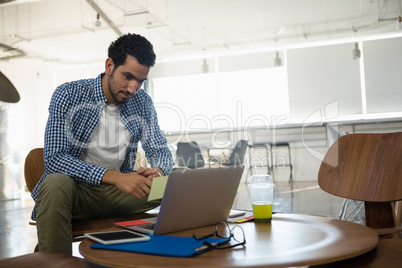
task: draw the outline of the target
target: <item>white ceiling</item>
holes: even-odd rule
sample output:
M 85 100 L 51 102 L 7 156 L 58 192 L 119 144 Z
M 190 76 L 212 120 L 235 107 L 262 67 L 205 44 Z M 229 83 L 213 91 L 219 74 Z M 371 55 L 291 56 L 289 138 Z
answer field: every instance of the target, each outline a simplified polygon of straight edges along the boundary
M 108 46 L 120 33 L 135 32 L 144 35 L 153 43 L 159 59 L 186 54 L 218 53 L 220 52 L 267 48 L 279 49 L 291 45 L 314 41 L 361 37 L 372 34 L 397 32 L 396 21 L 401 15 L 401 0 L 67 0 L 0 0 L 0 48 L 4 48 L 0 59 L 13 54 L 23 54 L 27 57 L 75 63 L 87 63 L 104 60 Z M 101 17 L 101 27 L 96 27 L 95 22 L 98 12 Z

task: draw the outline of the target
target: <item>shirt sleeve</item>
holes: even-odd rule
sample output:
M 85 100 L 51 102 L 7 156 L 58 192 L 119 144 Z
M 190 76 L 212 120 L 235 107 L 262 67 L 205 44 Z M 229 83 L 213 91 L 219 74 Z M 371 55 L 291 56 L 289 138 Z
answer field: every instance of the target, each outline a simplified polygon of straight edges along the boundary
M 58 87 L 52 97 L 49 108 L 49 116 L 45 132 L 44 156 L 45 166 L 47 173 L 60 173 L 68 175 L 72 177 L 82 184 L 97 186 L 101 184 L 101 180 L 107 169 L 88 164 L 79 159 L 85 145 L 86 144 L 78 139 L 74 129 L 81 129 L 88 126 L 82 123 L 87 112 L 76 108 L 80 105 L 73 101 L 77 98 L 72 91 L 68 90 L 67 85 L 63 85 Z M 89 110 L 93 113 L 97 113 L 95 108 Z M 97 124 L 96 119 L 91 124 Z M 90 116 L 86 115 L 87 119 Z
M 149 97 L 147 104 L 148 115 L 143 123 L 143 130 L 142 134 L 141 143 L 145 152 L 148 161 L 152 167 L 160 167 L 167 176 L 170 173 L 173 167 L 174 163 L 172 154 L 168 147 L 166 139 L 161 131 L 158 123 L 157 114 L 151 99 Z

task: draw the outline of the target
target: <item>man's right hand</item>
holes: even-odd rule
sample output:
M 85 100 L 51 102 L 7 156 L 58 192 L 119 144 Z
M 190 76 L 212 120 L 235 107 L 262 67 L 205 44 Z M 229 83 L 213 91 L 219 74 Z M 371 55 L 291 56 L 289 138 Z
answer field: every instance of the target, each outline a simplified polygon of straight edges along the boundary
M 102 179 L 102 184 L 112 184 L 123 192 L 127 194 L 131 195 L 139 199 L 145 196 L 149 195 L 152 182 L 152 178 L 149 178 L 136 172 L 130 173 L 124 173 L 112 170 L 108 170 L 105 174 Z

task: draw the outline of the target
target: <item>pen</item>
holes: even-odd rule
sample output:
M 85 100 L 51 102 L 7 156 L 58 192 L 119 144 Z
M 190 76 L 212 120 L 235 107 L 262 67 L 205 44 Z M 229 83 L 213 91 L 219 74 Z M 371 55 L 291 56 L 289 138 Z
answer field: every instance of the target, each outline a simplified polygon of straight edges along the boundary
M 213 249 L 214 248 L 212 248 L 207 245 L 202 245 L 202 246 L 195 248 L 195 251 L 199 254 L 200 254 Z M 214 246 L 218 244 L 214 242 L 210 244 Z
M 155 173 L 155 172 L 161 177 L 162 177 L 161 173 L 158 171 L 156 167 L 153 168 L 153 173 Z

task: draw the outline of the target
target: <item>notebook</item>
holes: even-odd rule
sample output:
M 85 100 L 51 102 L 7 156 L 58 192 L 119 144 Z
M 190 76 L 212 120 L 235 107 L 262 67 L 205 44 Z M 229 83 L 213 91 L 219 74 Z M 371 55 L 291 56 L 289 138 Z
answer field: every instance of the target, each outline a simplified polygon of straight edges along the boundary
M 159 212 L 157 217 L 138 220 L 134 221 L 134 225 L 124 224 L 128 222 L 114 223 L 117 225 L 135 231 L 148 234 L 160 235 L 190 229 L 209 225 L 213 225 L 218 222 L 227 220 L 232 207 L 243 172 L 244 166 L 233 167 L 210 168 L 180 171 L 174 171 L 169 175 Z

